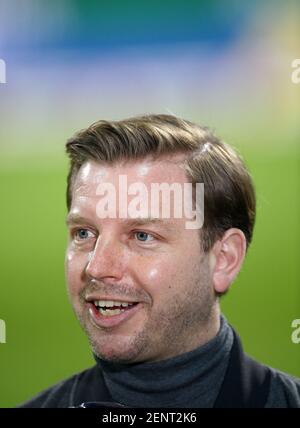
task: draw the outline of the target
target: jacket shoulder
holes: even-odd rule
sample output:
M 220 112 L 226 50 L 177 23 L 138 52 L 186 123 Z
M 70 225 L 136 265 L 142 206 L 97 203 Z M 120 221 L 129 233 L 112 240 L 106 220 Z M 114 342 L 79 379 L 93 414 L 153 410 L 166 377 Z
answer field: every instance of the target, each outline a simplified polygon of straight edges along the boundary
M 88 382 L 89 379 L 94 377 L 96 373 L 96 366 L 94 366 L 76 374 L 52 386 L 41 392 L 35 396 L 31 399 L 17 406 L 17 408 L 59 408 L 74 407 L 74 398 L 77 386 L 81 381 Z
M 272 408 L 300 408 L 300 379 L 278 370 L 270 368 L 271 372 L 271 381 L 269 394 L 267 402 L 265 407 Z

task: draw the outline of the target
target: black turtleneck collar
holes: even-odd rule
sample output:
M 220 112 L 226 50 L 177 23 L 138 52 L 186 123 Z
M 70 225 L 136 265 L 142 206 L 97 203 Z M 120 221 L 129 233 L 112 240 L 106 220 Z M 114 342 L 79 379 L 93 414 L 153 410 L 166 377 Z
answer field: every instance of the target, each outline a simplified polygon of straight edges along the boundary
M 233 343 L 233 331 L 222 314 L 220 324 L 220 329 L 216 336 L 208 342 L 192 351 L 161 361 L 150 363 L 118 364 L 101 359 L 95 356 L 96 361 L 102 372 L 108 389 L 113 399 L 118 402 L 130 407 L 213 407 L 216 398 L 220 389 L 228 364 L 230 351 Z

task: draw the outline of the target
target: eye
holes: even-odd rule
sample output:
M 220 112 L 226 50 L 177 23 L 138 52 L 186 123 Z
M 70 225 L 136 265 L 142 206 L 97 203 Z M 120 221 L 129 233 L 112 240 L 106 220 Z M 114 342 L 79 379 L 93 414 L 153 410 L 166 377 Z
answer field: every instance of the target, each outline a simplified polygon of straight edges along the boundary
M 79 241 L 83 241 L 89 238 L 94 236 L 92 232 L 87 229 L 83 228 L 81 228 L 74 231 L 74 237 Z
M 139 241 L 144 242 L 148 242 L 153 240 L 154 239 L 153 235 L 150 234 L 146 232 L 142 231 L 136 231 L 138 232 L 134 232 L 135 237 L 136 236 Z M 146 239 L 149 237 L 151 237 L 151 239 L 149 240 Z

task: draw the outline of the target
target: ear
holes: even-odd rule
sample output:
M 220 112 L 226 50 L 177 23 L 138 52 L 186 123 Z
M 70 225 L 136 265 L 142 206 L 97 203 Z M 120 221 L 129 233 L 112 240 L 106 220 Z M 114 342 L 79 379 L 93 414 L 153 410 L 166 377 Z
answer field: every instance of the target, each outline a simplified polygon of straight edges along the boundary
M 222 238 L 215 243 L 211 251 L 212 275 L 214 288 L 216 292 L 221 294 L 226 292 L 229 287 L 236 277 L 240 270 L 246 254 L 246 239 L 244 234 L 240 229 L 232 228 L 225 232 Z

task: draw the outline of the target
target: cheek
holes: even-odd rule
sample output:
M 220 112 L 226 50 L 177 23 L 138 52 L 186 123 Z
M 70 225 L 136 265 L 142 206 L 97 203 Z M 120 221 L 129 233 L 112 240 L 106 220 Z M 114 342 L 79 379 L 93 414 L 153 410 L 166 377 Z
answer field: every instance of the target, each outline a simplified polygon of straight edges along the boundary
M 195 242 L 193 252 L 188 245 L 180 247 L 179 251 L 166 252 L 154 257 L 135 258 L 131 262 L 131 272 L 134 272 L 136 283 L 142 285 L 150 295 L 154 298 L 168 297 L 185 289 L 190 283 L 195 281 L 195 275 L 197 278 L 199 274 L 201 255 L 197 246 L 199 242 Z
M 156 278 L 159 274 L 159 272 L 157 268 L 152 268 L 152 270 L 151 268 L 147 274 L 148 279 L 151 280 L 155 280 Z
M 88 254 L 81 254 L 72 250 L 68 250 L 66 254 L 65 263 L 65 274 L 68 287 L 71 294 L 75 294 L 81 287 L 82 278 L 82 274 L 88 261 Z
M 135 275 L 135 279 L 137 283 L 142 285 L 150 295 L 154 296 L 158 294 L 164 294 L 165 290 L 169 290 L 172 280 L 176 274 L 175 270 L 176 264 L 169 256 L 164 257 L 160 255 L 159 260 L 153 258 L 145 260 L 135 260 L 134 267 Z

